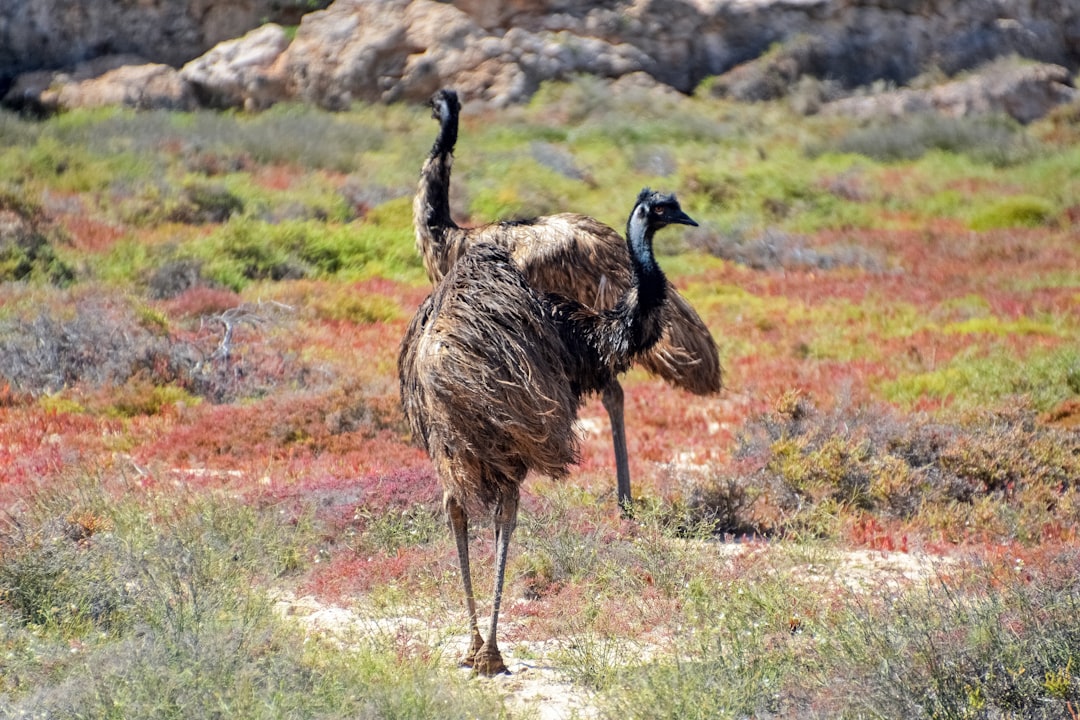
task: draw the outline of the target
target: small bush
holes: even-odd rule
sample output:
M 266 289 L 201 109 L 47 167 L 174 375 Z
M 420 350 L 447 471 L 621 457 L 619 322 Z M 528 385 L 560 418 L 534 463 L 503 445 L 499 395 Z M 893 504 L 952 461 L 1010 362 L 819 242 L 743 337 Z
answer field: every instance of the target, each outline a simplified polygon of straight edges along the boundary
M 75 276 L 73 268 L 59 257 L 54 247 L 60 236 L 59 231 L 49 226 L 41 209 L 13 194 L 0 191 L 0 281 L 17 281 L 42 280 L 59 285 L 66 285 L 72 282 Z
M 243 201 L 223 186 L 203 183 L 190 183 L 184 189 L 179 206 L 171 211 L 167 220 L 192 224 L 221 223 L 243 210 L 244 205 Z
M 175 385 L 155 385 L 143 377 L 135 377 L 119 387 L 110 389 L 108 399 L 102 398 L 101 402 L 105 405 L 107 413 L 123 417 L 132 417 L 142 415 L 156 415 L 180 405 L 193 405 L 198 403 L 200 399 L 184 389 Z
M 121 382 L 141 371 L 153 372 L 163 367 L 175 367 L 167 339 L 140 324 L 132 308 L 100 299 L 82 298 L 79 311 L 73 318 L 43 313 L 32 319 L 8 319 L 0 330 L 0 375 L 6 378 L 16 387 L 35 394 L 54 392 L 81 383 L 97 386 Z
M 1054 218 L 1055 208 L 1053 204 L 1042 198 L 1030 196 L 1013 196 L 999 200 L 972 217 L 969 223 L 972 229 L 981 231 L 1001 228 L 1024 227 L 1035 227 L 1047 224 Z
M 265 342 L 257 331 L 273 314 L 271 307 L 235 307 L 212 316 L 194 334 L 170 330 L 162 314 L 152 309 L 91 294 L 68 297 L 67 304 L 78 311 L 49 307 L 30 319 L 16 315 L 0 319 L 0 376 L 19 391 L 37 396 L 69 389 L 93 393 L 106 387 L 116 389 L 127 398 L 115 407 L 106 398 L 104 406 L 124 414 L 137 407 L 162 409 L 188 393 L 217 402 L 264 393 L 289 375 L 298 380 L 304 371 L 286 352 Z M 136 397 L 145 390 L 147 398 Z
M 752 516 L 755 531 L 768 534 L 804 533 L 833 535 L 845 531 L 838 518 L 862 511 L 885 521 L 921 519 L 929 526 L 955 540 L 964 533 L 1031 542 L 1057 527 L 1077 528 L 1078 521 L 1064 500 L 1080 473 L 1080 447 L 1068 431 L 1040 426 L 1030 410 L 972 416 L 963 424 L 946 424 L 917 416 L 908 420 L 882 408 L 837 409 L 823 414 L 800 398 L 778 402 L 777 408 L 748 426 L 736 449 L 742 473 L 728 478 L 729 485 L 757 487 Z M 694 506 L 695 517 L 708 518 L 709 505 Z
M 232 219 L 205 239 L 191 245 L 186 251 L 201 262 L 201 274 L 213 283 L 238 291 L 254 280 L 283 280 L 336 275 L 354 278 L 382 270 L 387 274 L 398 275 L 420 267 L 420 261 L 415 251 L 410 212 L 404 212 L 411 202 L 411 198 L 401 198 L 369 211 L 364 220 L 354 225 L 337 225 L 308 221 L 289 221 L 273 224 L 245 217 Z
M 199 285 L 190 288 L 173 297 L 167 305 L 169 314 L 182 318 L 189 318 L 208 317 L 220 315 L 235 308 L 241 304 L 241 299 L 235 292 L 221 288 L 216 288 Z
M 761 494 L 760 489 L 746 483 L 743 478 L 729 477 L 717 478 L 695 484 L 687 501 L 689 515 L 699 527 L 703 524 L 714 536 L 737 536 L 750 535 L 760 531 L 761 524 L 755 514 L 755 505 Z
M 591 532 L 581 532 L 580 525 L 581 508 L 573 506 L 573 498 L 567 495 L 559 495 L 551 499 L 547 507 L 536 513 L 521 513 L 515 537 L 522 551 L 515 563 L 525 577 L 526 594 L 532 597 L 541 597 L 571 581 L 588 577 L 595 572 L 599 564 L 604 545 L 604 534 L 602 528 L 591 528 Z
M 1070 373 L 1080 360 L 1080 355 L 1074 347 L 1066 345 L 1052 350 L 1033 351 L 1024 359 L 1018 358 L 1014 352 L 1001 350 L 987 357 L 963 352 L 944 365 L 933 370 L 901 376 L 883 386 L 883 394 L 890 401 L 909 405 L 917 401 L 930 399 L 962 409 L 982 407 L 998 399 L 1022 397 L 1037 410 L 1046 410 L 1073 394 L 1069 384 Z
M 392 554 L 403 548 L 426 544 L 446 536 L 446 528 L 441 513 L 432 513 L 430 509 L 421 505 L 416 505 L 400 510 L 393 508 L 373 508 L 369 506 L 361 506 L 356 509 L 354 517 L 361 525 L 358 550 L 363 552 L 378 551 Z
M 194 259 L 180 259 L 166 262 L 153 270 L 147 282 L 150 297 L 156 299 L 167 299 L 172 298 L 192 288 L 207 283 L 202 274 L 202 262 Z
M 842 668 L 844 699 L 855 707 L 892 717 L 1002 717 L 1051 718 L 1067 716 L 1080 698 L 1072 673 L 1080 636 L 1071 615 L 1080 608 L 1080 592 L 1075 579 L 1064 578 L 1060 569 L 1052 573 L 1054 580 L 1042 583 L 1025 566 L 1004 567 L 991 565 L 962 582 L 940 577 L 938 587 L 870 603 L 854 603 L 826 651 Z M 1061 568 L 1076 567 L 1075 551 L 1057 552 Z
M 114 500 L 101 491 L 98 478 L 81 477 L 22 508 L 16 532 L 0 534 L 0 713 L 6 717 L 158 719 L 164 717 L 218 717 L 273 718 L 315 717 L 504 718 L 499 700 L 478 687 L 437 674 L 436 659 L 369 640 L 343 647 L 306 636 L 302 627 L 277 615 L 265 589 L 302 566 L 311 536 L 305 522 L 285 523 L 275 510 L 260 512 L 216 498 L 198 498 L 173 490 L 145 508 L 129 495 Z M 63 513 L 64 520 L 49 519 L 74 496 L 88 501 L 89 508 Z
M 127 570 L 117 563 L 115 539 L 99 530 L 109 526 L 104 519 L 87 513 L 65 520 L 53 520 L 39 528 L 17 527 L 0 548 L 0 603 L 10 608 L 24 625 L 46 627 L 63 632 L 78 634 L 90 628 L 117 630 L 119 625 L 128 622 L 131 600 L 125 585 Z

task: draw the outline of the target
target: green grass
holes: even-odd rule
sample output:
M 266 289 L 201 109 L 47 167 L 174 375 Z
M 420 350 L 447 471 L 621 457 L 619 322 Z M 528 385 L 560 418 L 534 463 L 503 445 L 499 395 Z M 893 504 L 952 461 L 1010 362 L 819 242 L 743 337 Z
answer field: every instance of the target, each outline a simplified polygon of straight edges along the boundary
M 749 568 L 747 578 L 726 582 L 700 578 L 686 588 L 679 633 L 670 639 L 675 657 L 623 664 L 615 679 L 606 682 L 599 702 L 605 718 L 733 718 L 774 715 L 823 718 L 900 717 L 957 718 L 994 715 L 1054 718 L 1079 696 L 1073 669 L 1077 661 L 1078 637 L 1070 618 L 1080 600 L 1076 580 L 1048 586 L 1019 581 L 1012 568 L 997 566 L 973 572 L 985 585 L 955 581 L 946 565 L 909 589 L 892 582 L 847 585 L 844 577 L 859 573 L 825 554 L 814 558 L 815 580 L 796 556 L 778 553 L 763 567 Z M 833 586 L 827 603 L 806 603 L 806 598 L 822 596 L 817 583 Z M 1076 561 L 1068 550 L 1062 560 Z
M 6 713 L 78 718 L 174 718 L 197 717 L 285 718 L 308 717 L 505 718 L 501 703 L 486 690 L 440 673 L 438 657 L 401 656 L 401 649 L 374 639 L 354 648 L 306 638 L 302 627 L 274 611 L 271 589 L 310 563 L 311 515 L 304 513 L 289 521 L 271 510 L 259 511 L 224 496 L 197 496 L 172 490 L 142 504 L 102 490 L 99 478 L 86 476 L 35 500 L 0 548 L 0 634 L 5 651 L 0 660 L 0 699 Z
M 421 265 L 415 251 L 410 217 L 402 211 L 412 200 L 404 198 L 388 202 L 369 213 L 364 220 L 351 223 L 333 223 L 311 220 L 289 220 L 273 223 L 245 215 L 232 218 L 209 233 L 192 239 L 180 247 L 171 244 L 152 246 L 133 239 L 118 243 L 106 254 L 93 259 L 92 269 L 97 276 L 114 283 L 146 282 L 154 270 L 171 261 L 190 260 L 199 262 L 201 275 L 209 282 L 238 291 L 254 281 L 333 277 L 346 281 L 379 275 L 396 278 L 420 277 Z
M 1033 352 L 1023 359 L 1004 347 L 985 355 L 975 352 L 962 353 L 939 369 L 900 377 L 883 385 L 883 394 L 890 401 L 906 405 L 927 397 L 947 402 L 959 408 L 973 408 L 1023 395 L 1036 409 L 1045 410 L 1076 394 L 1069 381 L 1080 364 L 1080 356 L 1074 347 L 1064 346 L 1054 350 Z M 960 326 L 969 329 L 970 321 Z

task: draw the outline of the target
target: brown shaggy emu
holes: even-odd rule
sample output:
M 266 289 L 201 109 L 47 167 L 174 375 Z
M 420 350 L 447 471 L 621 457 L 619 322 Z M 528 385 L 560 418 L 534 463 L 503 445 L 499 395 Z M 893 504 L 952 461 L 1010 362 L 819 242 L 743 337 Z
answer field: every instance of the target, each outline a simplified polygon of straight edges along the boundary
M 488 242 L 508 249 L 530 284 L 541 292 L 557 293 L 598 311 L 612 309 L 633 282 L 626 244 L 614 229 L 586 215 L 567 213 L 520 221 L 499 222 L 472 228 L 461 228 L 451 220 L 449 190 L 453 153 L 457 138 L 460 105 L 456 92 L 444 89 L 436 92 L 431 101 L 434 116 L 440 123 L 439 133 L 424 164 L 414 200 L 414 224 L 416 240 L 430 280 L 436 284 L 470 246 Z M 719 392 L 723 380 L 716 344 L 704 323 L 683 296 L 668 284 L 668 302 L 662 314 L 663 333 L 658 343 L 635 361 L 673 385 L 699 395 Z M 598 388 L 611 422 L 616 468 L 619 505 L 627 510 L 631 500 L 631 485 L 624 423 L 623 390 L 615 374 L 607 384 Z
M 652 238 L 657 229 L 672 223 L 695 225 L 673 197 L 644 189 L 639 196 L 627 224 L 628 261 L 634 278 L 613 308 L 599 312 L 573 300 L 533 289 L 505 247 L 486 243 L 475 244 L 462 255 L 419 308 L 402 341 L 398 363 L 402 406 L 415 436 L 423 442 L 441 481 L 448 520 L 456 541 L 472 640 L 463 662 L 485 676 L 507 672 L 495 639 L 510 537 L 516 523 L 520 486 L 529 470 L 562 477 L 577 456 L 578 441 L 572 429 L 583 394 L 602 389 L 661 338 L 668 283 L 653 257 Z M 468 515 L 489 511 L 495 520 L 496 568 L 491 620 L 486 640 L 480 636 L 469 564 Z

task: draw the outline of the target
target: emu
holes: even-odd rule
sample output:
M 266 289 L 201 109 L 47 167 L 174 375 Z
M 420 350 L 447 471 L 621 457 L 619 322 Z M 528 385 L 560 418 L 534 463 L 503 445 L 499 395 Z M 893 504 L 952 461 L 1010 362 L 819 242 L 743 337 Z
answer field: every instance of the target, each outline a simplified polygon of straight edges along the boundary
M 432 116 L 439 121 L 439 132 L 422 169 L 414 202 L 414 224 L 417 246 L 432 284 L 438 282 L 473 244 L 490 243 L 506 248 L 529 282 L 536 290 L 561 294 L 597 311 L 611 309 L 634 282 L 626 245 L 616 230 L 587 215 L 564 213 L 527 220 L 497 222 L 473 228 L 458 227 L 451 217 L 449 198 L 450 177 L 459 124 L 460 102 L 454 90 L 442 89 L 431 98 Z M 703 321 L 682 295 L 669 283 L 665 289 L 669 300 L 662 312 L 662 334 L 659 341 L 635 360 L 647 370 L 675 386 L 699 395 L 718 393 L 722 385 L 722 372 L 715 342 Z M 599 392 L 610 420 L 616 466 L 618 504 L 629 512 L 632 496 L 624 417 L 624 392 L 615 373 L 606 384 L 594 390 Z
M 653 255 L 653 233 L 670 223 L 697 225 L 680 207 L 675 197 L 642 189 L 628 220 L 626 242 L 633 279 L 612 308 L 600 312 L 572 299 L 540 291 L 531 284 L 506 247 L 480 242 L 466 250 L 419 308 L 402 339 L 398 362 L 402 406 L 415 437 L 422 441 L 443 487 L 444 506 L 456 543 L 470 629 L 470 646 L 461 663 L 486 676 L 508 672 L 497 645 L 496 635 L 510 537 L 516 525 L 520 486 L 530 470 L 561 478 L 578 455 L 578 442 L 573 427 L 583 395 L 606 387 L 662 338 L 669 285 Z M 494 519 L 496 551 L 492 612 L 486 638 L 480 635 L 469 561 L 468 518 L 479 513 L 490 513 Z

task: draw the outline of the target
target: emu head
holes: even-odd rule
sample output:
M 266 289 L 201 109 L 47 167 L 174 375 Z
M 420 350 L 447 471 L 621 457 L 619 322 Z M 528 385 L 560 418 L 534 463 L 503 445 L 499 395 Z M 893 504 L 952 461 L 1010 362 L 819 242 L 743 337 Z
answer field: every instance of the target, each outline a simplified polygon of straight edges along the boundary
M 647 187 L 640 192 L 628 226 L 628 234 L 630 230 L 629 225 L 636 225 L 644 228 L 651 233 L 670 224 L 680 224 L 694 226 L 699 224 L 688 216 L 681 208 L 674 194 L 666 194 L 654 191 Z
M 441 89 L 434 94 L 428 103 L 432 109 L 432 117 L 441 122 L 445 122 L 452 117 L 456 117 L 460 110 L 461 105 L 456 91 L 449 89 Z

